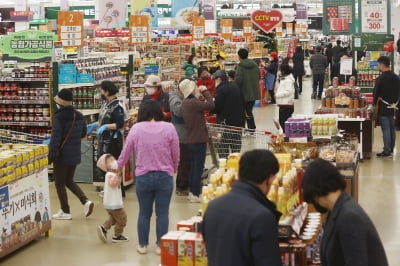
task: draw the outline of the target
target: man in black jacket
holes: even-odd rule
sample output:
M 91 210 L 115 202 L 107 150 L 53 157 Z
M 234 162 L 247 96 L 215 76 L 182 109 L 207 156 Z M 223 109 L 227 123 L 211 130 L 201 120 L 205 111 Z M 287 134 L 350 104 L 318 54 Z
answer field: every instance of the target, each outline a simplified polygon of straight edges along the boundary
M 229 83 L 227 73 L 222 70 L 218 70 L 213 76 L 216 84 L 217 92 L 215 100 L 215 112 L 217 115 L 217 123 L 228 126 L 234 127 L 225 131 L 222 136 L 220 148 L 218 146 L 218 151 L 220 158 L 227 158 L 229 154 L 229 148 L 233 154 L 241 151 L 241 143 L 242 129 L 245 125 L 245 121 L 244 101 L 239 87 L 234 83 Z
M 317 96 L 319 101 L 321 99 L 323 91 L 323 90 L 325 75 L 326 68 L 328 67 L 328 62 L 326 56 L 322 55 L 320 46 L 316 47 L 316 53 L 310 59 L 310 67 L 312 71 L 313 77 L 313 86 L 312 84 L 313 90 L 312 99 L 316 99 Z
M 399 106 L 400 92 L 400 81 L 398 76 L 391 71 L 390 66 L 390 59 L 386 56 L 381 56 L 378 60 L 379 68 L 382 73 L 376 81 L 373 94 L 374 100 L 374 104 L 377 110 L 377 118 L 382 130 L 384 147 L 382 152 L 377 154 L 378 157 L 391 157 L 394 150 L 396 138 L 396 133 L 394 117 Z
M 314 205 L 317 211 L 323 213 L 330 212 L 324 227 L 324 232 L 321 243 L 320 258 L 321 256 L 321 265 L 328 266 L 387 266 L 388 264 L 384 248 L 376 229 L 372 221 L 359 204 L 345 192 L 346 183 L 343 177 L 337 168 L 329 162 L 322 159 L 317 159 L 307 166 L 302 182 L 303 196 L 305 201 Z
M 73 95 L 69 89 L 63 89 L 58 92 L 54 99 L 58 107 L 54 118 L 48 156 L 49 163 L 54 165 L 54 170 L 55 184 L 61 208 L 57 214 L 53 215 L 53 219 L 62 220 L 72 220 L 67 196 L 66 187 L 68 187 L 75 196 L 79 198 L 84 207 L 84 215 L 87 217 L 92 214 L 94 205 L 79 187 L 73 180 L 76 167 L 81 161 L 81 139 L 86 136 L 87 128 L 82 114 L 74 109 L 72 105 Z
M 277 160 L 271 152 L 266 150 L 254 150 L 244 154 L 240 159 L 239 180 L 233 186 L 231 191 L 227 194 L 214 200 L 210 203 L 204 216 L 203 232 L 208 256 L 208 266 L 254 266 L 259 265 L 278 266 L 282 265 L 280 254 L 278 239 L 278 222 L 281 215 L 276 209 L 275 204 L 268 200 L 266 196 L 274 179 L 276 174 L 279 170 L 279 165 Z

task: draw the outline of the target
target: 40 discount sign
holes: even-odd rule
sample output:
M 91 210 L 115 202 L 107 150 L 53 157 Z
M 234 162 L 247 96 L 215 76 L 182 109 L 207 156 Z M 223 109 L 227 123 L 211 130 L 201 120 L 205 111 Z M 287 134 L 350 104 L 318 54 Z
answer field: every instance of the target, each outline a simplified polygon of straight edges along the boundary
M 364 33 L 388 33 L 388 0 L 361 0 L 361 31 Z

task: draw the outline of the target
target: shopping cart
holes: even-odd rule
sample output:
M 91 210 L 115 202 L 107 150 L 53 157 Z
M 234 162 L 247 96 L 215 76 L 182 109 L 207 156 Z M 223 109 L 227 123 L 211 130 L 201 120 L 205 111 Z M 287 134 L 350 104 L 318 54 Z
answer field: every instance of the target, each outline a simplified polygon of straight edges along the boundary
M 249 132 L 249 131 L 243 128 L 236 127 L 219 124 L 207 123 L 207 126 L 209 134 L 208 151 L 207 155 L 211 157 L 211 167 L 209 167 L 209 172 L 218 167 L 218 158 L 227 158 L 232 153 L 241 153 L 255 149 L 270 149 L 275 137 L 271 132 L 257 130 Z
M 0 143 L 4 143 L 25 144 L 41 144 L 49 137 L 38 135 L 25 133 L 17 131 L 2 129 L 0 129 Z

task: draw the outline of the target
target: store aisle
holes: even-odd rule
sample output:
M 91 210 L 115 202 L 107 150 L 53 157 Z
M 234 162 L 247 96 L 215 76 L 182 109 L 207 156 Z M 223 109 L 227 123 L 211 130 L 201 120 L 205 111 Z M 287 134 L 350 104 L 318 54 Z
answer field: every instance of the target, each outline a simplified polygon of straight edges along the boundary
M 81 185 L 90 198 L 96 203 L 94 215 L 87 219 L 83 218 L 83 208 L 76 199 L 69 194 L 73 219 L 72 221 L 53 221 L 53 235 L 48 239 L 42 239 L 29 245 L 0 262 L 3 266 L 20 266 L 29 262 L 38 266 L 46 265 L 69 266 L 115 266 L 119 265 L 140 266 L 157 266 L 159 262 L 159 256 L 155 255 L 155 244 L 150 245 L 148 255 L 142 256 L 136 252 L 137 239 L 136 230 L 136 222 L 138 211 L 138 206 L 134 189 L 128 190 L 125 202 L 125 209 L 128 215 L 128 223 L 125 234 L 130 238 L 130 242 L 118 244 L 104 244 L 97 239 L 96 226 L 103 222 L 106 217 L 106 213 L 102 207 L 101 200 L 92 185 Z M 400 180 L 400 153 L 396 152 L 394 158 L 377 159 L 374 154 L 372 159 L 366 161 L 361 164 L 359 193 L 360 197 L 360 203 L 372 218 L 380 234 L 389 258 L 390 265 L 397 265 L 400 260 L 400 230 L 397 225 L 400 218 Z M 184 197 L 174 197 L 171 204 L 170 217 L 170 228 L 173 229 L 175 224 L 180 220 L 193 216 L 201 206 L 197 204 L 189 204 Z M 273 130 L 272 118 L 277 116 L 276 107 L 272 106 L 255 109 L 256 121 L 260 130 Z M 296 101 L 295 113 L 311 114 L 320 102 L 310 100 L 311 91 L 309 79 L 305 84 L 305 90 L 300 100 Z M 380 152 L 382 145 L 380 127 L 375 130 L 374 152 Z M 52 213 L 56 212 L 58 208 L 58 202 L 53 182 L 51 187 Z M 155 242 L 155 226 L 153 222 L 151 234 L 151 243 Z

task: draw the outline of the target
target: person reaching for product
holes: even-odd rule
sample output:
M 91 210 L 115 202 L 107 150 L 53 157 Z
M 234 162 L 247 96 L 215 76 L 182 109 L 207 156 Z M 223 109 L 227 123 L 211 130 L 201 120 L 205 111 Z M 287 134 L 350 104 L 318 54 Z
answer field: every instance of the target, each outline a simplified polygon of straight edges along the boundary
M 292 70 L 289 65 L 283 64 L 280 68 L 281 75 L 279 85 L 275 95 L 277 104 L 279 108 L 279 123 L 284 133 L 285 130 L 285 123 L 287 119 L 291 117 L 294 111 L 295 86 L 295 80 L 292 74 Z
M 169 207 L 173 189 L 173 176 L 177 169 L 180 157 L 178 136 L 174 127 L 171 123 L 165 122 L 165 118 L 159 104 L 153 100 L 148 100 L 142 103 L 138 116 L 138 123 L 133 126 L 130 130 L 120 157 L 118 160 L 118 172 L 121 173 L 123 167 L 133 153 L 135 157 L 136 193 L 139 204 L 139 215 L 137 228 L 138 232 L 139 244 L 136 250 L 141 254 L 147 254 L 149 242 L 150 223 L 154 204 L 157 218 L 156 223 L 156 242 L 157 246 L 156 253 L 160 255 L 161 251 L 159 246 L 161 237 L 168 232 L 169 222 Z
M 197 87 L 194 81 L 188 80 L 184 80 L 178 85 L 183 94 L 184 98 L 182 105 L 182 116 L 185 123 L 185 127 L 187 131 L 187 141 L 189 149 L 191 164 L 191 168 L 189 180 L 189 186 L 190 190 L 189 197 L 189 201 L 193 203 L 200 203 L 201 185 L 201 179 L 204 168 L 208 138 L 208 132 L 204 112 L 213 110 L 215 106 L 211 95 L 205 86 Z M 198 99 L 204 97 L 204 102 Z
M 81 139 L 86 136 L 87 128 L 82 114 L 72 106 L 73 96 L 72 92 L 68 89 L 63 89 L 58 92 L 54 99 L 58 109 L 55 113 L 52 128 L 52 132 L 49 145 L 49 151 L 48 158 L 49 164 L 53 163 L 54 171 L 55 185 L 61 208 L 57 214 L 53 215 L 53 219 L 58 220 L 71 220 L 72 218 L 68 201 L 66 187 L 77 197 L 84 206 L 84 216 L 87 217 L 91 215 L 93 211 L 94 205 L 87 197 L 77 184 L 73 180 L 76 168 L 81 161 Z
M 317 159 L 309 164 L 304 174 L 302 184 L 304 201 L 314 205 L 316 210 L 321 213 L 329 213 L 327 220 L 324 227 L 324 233 L 322 238 L 320 251 L 321 265 L 332 266 L 340 265 L 365 266 L 387 266 L 388 263 L 384 248 L 380 239 L 377 231 L 372 221 L 359 204 L 349 195 L 345 192 L 346 184 L 344 178 L 336 167 L 330 162 L 321 159 Z
M 99 239 L 105 243 L 107 242 L 107 233 L 110 228 L 114 225 L 114 235 L 112 238 L 113 243 L 123 242 L 127 242 L 128 238 L 122 235 L 122 234 L 127 222 L 127 217 L 126 213 L 123 208 L 123 202 L 121 190 L 121 177 L 117 174 L 118 166 L 116 159 L 110 154 L 104 154 L 98 159 L 97 165 L 102 171 L 106 172 L 105 178 L 104 189 L 103 204 L 109 216 L 109 218 L 101 225 L 97 228 Z
M 203 226 L 203 231 L 209 266 L 247 266 L 251 265 L 270 266 L 282 266 L 278 237 L 278 222 L 282 214 L 277 211 L 275 204 L 267 199 L 267 195 L 279 169 L 279 165 L 278 161 L 271 151 L 263 150 L 254 150 L 245 153 L 241 156 L 239 164 L 239 180 L 234 183 L 232 188 L 229 193 L 210 202 L 204 215 Z
M 146 92 L 146 94 L 143 98 L 142 103 L 148 100 L 155 100 L 158 104 L 159 102 L 160 107 L 164 114 L 165 120 L 166 121 L 170 121 L 171 119 L 171 115 L 169 103 L 169 97 L 168 93 L 167 93 L 162 90 L 161 81 L 160 77 L 155 75 L 150 75 L 144 84 Z
M 203 66 L 202 65 L 199 69 L 198 67 L 198 75 L 197 86 L 205 86 L 210 93 L 212 97 L 215 97 L 216 95 L 216 91 L 215 82 L 212 78 L 207 67 Z

